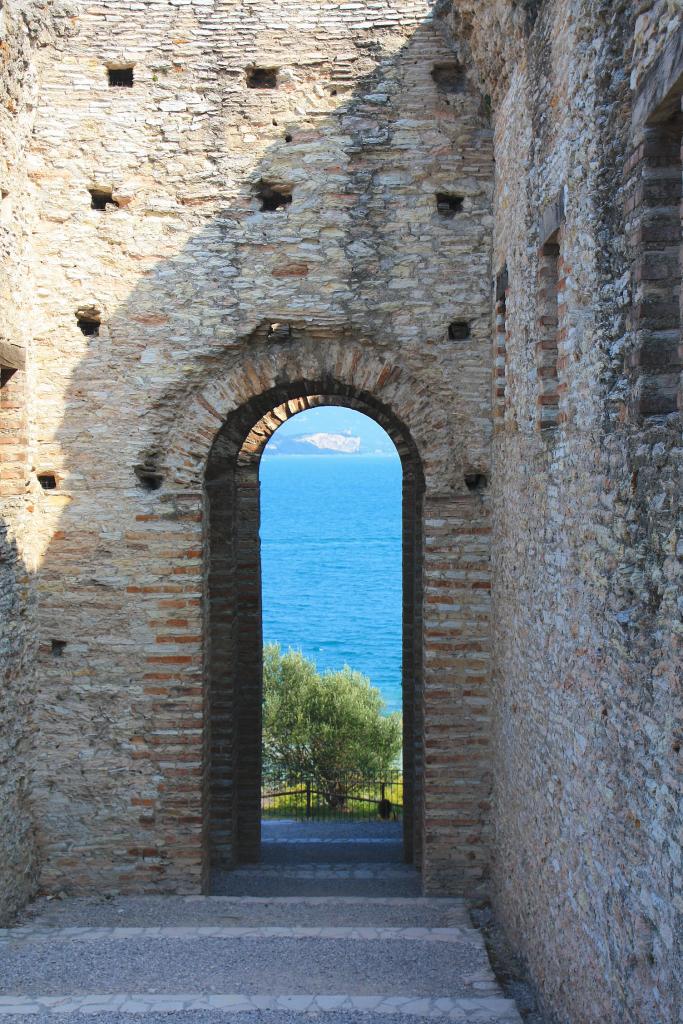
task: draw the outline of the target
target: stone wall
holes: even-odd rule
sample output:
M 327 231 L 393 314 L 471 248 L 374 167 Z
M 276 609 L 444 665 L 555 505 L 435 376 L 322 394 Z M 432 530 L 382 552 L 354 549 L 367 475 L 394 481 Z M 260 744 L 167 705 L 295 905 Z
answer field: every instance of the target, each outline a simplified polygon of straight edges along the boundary
M 40 543 L 40 704 L 35 796 L 45 885 L 75 891 L 166 888 L 193 892 L 206 882 L 209 825 L 207 744 L 213 724 L 205 670 L 211 651 L 206 612 L 211 530 L 204 523 L 203 473 L 214 439 L 229 416 L 276 388 L 277 403 L 311 393 L 350 395 L 388 409 L 415 444 L 424 477 L 427 565 L 423 726 L 417 739 L 425 780 L 419 840 L 426 887 L 455 890 L 482 885 L 489 859 L 488 646 L 489 297 L 492 177 L 491 130 L 482 100 L 421 0 L 382 0 L 376 3 L 133 3 L 109 0 L 94 7 L 80 5 L 76 32 L 58 62 L 45 61 L 31 157 L 39 222 L 36 239 L 38 469 L 55 477 L 56 488 L 44 492 L 37 532 Z M 226 739 L 225 788 L 240 775 Z M 242 661 L 231 652 L 224 673 L 241 672 Z
M 415 575 L 407 602 L 414 689 L 415 851 L 428 891 L 486 893 L 539 988 L 549 1020 L 570 1024 L 673 1024 L 681 1016 L 681 808 L 680 267 L 681 0 L 456 0 L 436 6 L 417 0 L 336 3 L 121 2 L 46 12 L 26 1 L 2 7 L 3 86 L 0 239 L 5 266 L 0 354 L 7 365 L 0 394 L 4 544 L 0 581 L 3 618 L 1 891 L 6 916 L 34 889 L 37 871 L 29 806 L 27 752 L 35 752 L 35 816 L 44 887 L 74 891 L 196 891 L 207 883 L 213 773 L 220 750 L 226 806 L 239 808 L 237 745 L 217 743 L 211 655 L 226 650 L 235 688 L 259 667 L 233 644 L 241 593 L 255 639 L 254 470 L 236 472 L 242 444 L 306 402 L 337 398 L 373 412 L 404 440 L 423 483 L 410 499 Z M 231 480 L 224 520 L 239 541 L 217 566 L 230 579 L 221 630 L 211 632 L 209 565 L 217 550 L 205 509 L 209 461 Z M 220 833 L 227 863 L 235 856 L 232 817 Z M 240 719 L 230 691 L 220 711 L 231 730 Z M 489 552 L 493 528 L 493 615 L 489 606 Z M 33 576 L 39 585 L 40 618 L 34 630 Z M 246 514 L 249 544 L 238 547 Z
M 30 802 L 29 757 L 32 741 L 30 715 L 34 685 L 34 664 L 36 643 L 34 590 L 31 573 L 35 565 L 32 548 L 32 518 L 37 482 L 30 478 L 32 434 L 30 397 L 33 391 L 31 374 L 32 276 L 31 232 L 35 219 L 27 161 L 27 153 L 37 93 L 36 52 L 44 46 L 53 46 L 65 30 L 64 9 L 55 4 L 49 14 L 42 5 L 11 1 L 0 4 L 0 517 L 0 921 L 11 916 L 35 888 L 37 869 Z
M 494 266 L 497 275 L 496 424 L 493 447 L 494 748 L 496 752 L 494 894 L 498 914 L 539 988 L 549 1019 L 567 1023 L 679 1021 L 681 1005 L 681 555 L 681 420 L 675 404 L 680 382 L 678 297 L 680 245 L 680 122 L 672 122 L 666 149 L 661 128 L 647 129 L 649 96 L 680 104 L 681 7 L 679 3 L 574 2 L 473 4 L 456 0 L 449 30 L 467 42 L 494 110 L 496 168 Z M 544 428 L 542 412 L 550 407 L 558 413 Z

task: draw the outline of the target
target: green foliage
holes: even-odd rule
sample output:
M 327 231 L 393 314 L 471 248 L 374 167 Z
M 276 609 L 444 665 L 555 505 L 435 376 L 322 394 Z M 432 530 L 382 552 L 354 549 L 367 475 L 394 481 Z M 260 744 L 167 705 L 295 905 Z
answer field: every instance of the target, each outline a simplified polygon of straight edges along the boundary
M 360 775 L 377 778 L 396 765 L 402 742 L 402 716 L 398 713 L 383 715 L 384 704 L 380 691 L 371 685 L 368 678 L 346 666 L 341 671 L 318 673 L 314 664 L 298 652 L 290 650 L 283 654 L 278 644 L 264 647 L 264 698 L 263 755 L 265 771 L 289 776 L 306 775 L 317 781 L 328 794 L 328 802 L 346 799 L 340 788 L 341 780 Z

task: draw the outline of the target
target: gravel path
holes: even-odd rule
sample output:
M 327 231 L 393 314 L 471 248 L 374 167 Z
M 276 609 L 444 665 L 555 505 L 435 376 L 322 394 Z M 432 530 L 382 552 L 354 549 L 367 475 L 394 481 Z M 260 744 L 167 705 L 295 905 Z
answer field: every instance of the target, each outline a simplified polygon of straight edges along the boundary
M 489 969 L 483 943 L 430 943 L 427 952 L 411 940 L 359 941 L 324 939 L 251 938 L 149 939 L 130 938 L 124 941 L 106 940 L 91 943 L 67 941 L 37 940 L 31 944 L 29 957 L 25 946 L 6 946 L 2 951 L 0 994 L 51 995 L 106 992 L 225 992 L 294 994 L 304 992 L 320 994 L 340 991 L 340 978 L 344 978 L 345 990 L 361 995 L 384 994 L 426 996 L 464 996 L 473 994 L 470 975 L 480 981 Z
M 18 928 L 0 931 L 0 1024 L 58 1021 L 63 1024 L 125 1024 L 137 1017 L 152 1024 L 301 1024 L 314 1015 L 326 1024 L 408 1024 L 434 1020 L 475 1024 L 521 1024 L 513 1003 L 503 998 L 491 970 L 481 933 L 472 926 L 462 900 L 422 898 L 419 872 L 403 863 L 400 823 L 311 823 L 269 822 L 264 825 L 263 863 L 214 875 L 213 896 L 162 896 L 40 900 L 24 914 Z

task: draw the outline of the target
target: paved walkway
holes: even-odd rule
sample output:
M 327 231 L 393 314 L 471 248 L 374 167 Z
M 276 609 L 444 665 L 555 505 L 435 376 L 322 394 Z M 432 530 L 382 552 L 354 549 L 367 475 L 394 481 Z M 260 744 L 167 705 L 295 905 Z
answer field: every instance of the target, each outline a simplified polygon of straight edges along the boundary
M 417 873 L 401 862 L 400 830 L 394 822 L 355 826 L 269 823 L 264 828 L 263 864 L 216 876 L 214 897 L 180 896 L 38 901 L 15 928 L 0 930 L 0 1023 L 7 1024 L 58 1017 L 61 1024 L 87 1016 L 95 1024 L 126 1024 L 141 1014 L 147 1024 L 284 1024 L 302 1024 L 316 1015 L 326 1024 L 418 1024 L 427 1019 L 478 1024 L 520 1024 L 514 1004 L 503 997 L 491 971 L 481 934 L 471 924 L 461 900 L 421 898 Z

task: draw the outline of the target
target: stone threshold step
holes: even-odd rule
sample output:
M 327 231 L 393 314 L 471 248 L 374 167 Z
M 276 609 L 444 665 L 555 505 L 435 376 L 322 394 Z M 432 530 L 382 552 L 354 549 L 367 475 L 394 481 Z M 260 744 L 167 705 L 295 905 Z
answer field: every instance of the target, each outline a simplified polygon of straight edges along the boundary
M 380 941 L 405 940 L 423 942 L 466 943 L 480 947 L 484 945 L 481 933 L 472 928 L 452 927 L 429 927 L 313 926 L 267 926 L 247 927 L 214 925 L 206 926 L 156 926 L 138 927 L 116 926 L 107 927 L 85 926 L 50 927 L 36 924 L 10 929 L 0 929 L 0 946 L 23 944 L 48 939 L 51 943 L 81 941 L 151 939 L 270 939 L 274 938 L 297 939 L 332 939 L 358 941 Z
M 309 862 L 311 863 L 281 864 L 265 864 L 243 865 L 225 872 L 227 877 L 301 877 L 334 878 L 346 877 L 354 878 L 403 879 L 420 877 L 414 867 L 381 862 L 369 862 L 365 863 L 353 862 L 330 863 L 326 862 Z
M 461 908 L 465 906 L 465 901 L 462 897 L 418 896 L 384 896 L 376 897 L 354 896 L 262 896 L 198 895 L 172 896 L 143 896 L 136 899 L 163 900 L 178 899 L 185 903 L 204 903 L 245 904 L 292 905 L 309 904 L 315 906 L 358 905 L 363 906 L 392 907 Z
M 365 996 L 335 994 L 323 995 L 302 994 L 292 995 L 247 995 L 236 993 L 202 995 L 190 993 L 159 994 L 139 993 L 104 993 L 72 996 L 0 996 L 0 1021 L 3 1015 L 121 1014 L 178 1013 L 197 1011 L 214 1011 L 222 1015 L 258 1011 L 274 1011 L 315 1015 L 343 1011 L 381 1016 L 388 1015 L 444 1020 L 476 1024 L 522 1024 L 513 1001 L 497 996 L 478 998 L 437 998 L 381 995 Z
M 310 872 L 301 875 L 273 874 L 269 876 L 255 873 L 250 874 L 217 875 L 212 878 L 211 891 L 218 895 L 298 896 L 329 895 L 335 891 L 340 895 L 369 896 L 420 896 L 422 891 L 420 876 L 395 876 L 388 877 L 367 872 L 356 875 L 348 873 L 329 873 L 323 875 Z
M 470 927 L 471 923 L 464 901 L 453 897 L 328 895 L 254 895 L 164 895 L 97 897 L 66 897 L 62 899 L 40 899 L 29 907 L 15 927 L 26 926 L 45 928 L 86 927 L 226 926 L 235 927 L 287 926 L 412 927 Z

